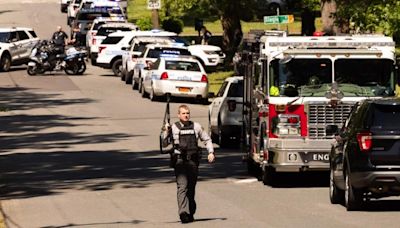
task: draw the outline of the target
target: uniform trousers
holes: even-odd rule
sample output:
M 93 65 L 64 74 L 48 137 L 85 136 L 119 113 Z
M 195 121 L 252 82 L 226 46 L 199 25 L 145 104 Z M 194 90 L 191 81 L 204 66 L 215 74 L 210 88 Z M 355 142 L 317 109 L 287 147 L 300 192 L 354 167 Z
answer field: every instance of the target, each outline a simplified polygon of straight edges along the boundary
M 194 215 L 196 211 L 195 192 L 196 182 L 197 184 L 199 162 L 194 160 L 189 160 L 178 158 L 174 167 L 175 171 L 177 186 L 177 190 L 178 212 L 180 216 L 183 213 L 188 213 L 186 214 Z

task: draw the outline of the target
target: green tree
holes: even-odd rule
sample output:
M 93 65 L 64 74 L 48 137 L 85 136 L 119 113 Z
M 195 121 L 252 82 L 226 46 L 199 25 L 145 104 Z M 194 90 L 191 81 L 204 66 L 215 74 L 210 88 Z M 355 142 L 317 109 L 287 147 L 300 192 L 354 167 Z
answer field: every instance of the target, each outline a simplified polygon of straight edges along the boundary
M 346 0 L 336 0 L 337 4 L 337 11 L 335 16 L 339 19 L 338 24 L 348 21 L 349 28 L 357 32 L 370 32 L 381 31 L 385 34 L 393 37 L 399 41 L 400 35 L 400 1 L 396 0 L 354 0 L 350 1 Z
M 186 17 L 189 15 L 193 17 L 200 16 L 216 16 L 220 19 L 223 30 L 223 47 L 227 55 L 228 60 L 232 57 L 238 46 L 242 38 L 243 34 L 241 24 L 241 20 L 248 20 L 254 18 L 253 13 L 255 2 L 255 0 L 165 0 L 164 9 L 166 11 L 166 15 L 172 15 L 178 17 Z

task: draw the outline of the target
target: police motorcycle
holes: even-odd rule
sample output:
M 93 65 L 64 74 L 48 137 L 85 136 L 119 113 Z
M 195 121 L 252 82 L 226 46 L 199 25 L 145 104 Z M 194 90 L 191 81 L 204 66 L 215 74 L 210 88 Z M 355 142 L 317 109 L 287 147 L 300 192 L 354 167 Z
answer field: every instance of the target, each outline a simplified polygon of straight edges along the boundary
M 38 74 L 42 74 L 48 71 L 59 71 L 64 70 L 65 73 L 69 75 L 80 75 L 84 73 L 86 69 L 85 59 L 87 54 L 86 55 L 86 51 L 82 51 L 78 50 L 74 47 L 69 47 L 64 53 L 59 50 L 54 44 L 53 40 L 41 40 L 32 50 L 28 64 L 27 73 L 32 76 Z

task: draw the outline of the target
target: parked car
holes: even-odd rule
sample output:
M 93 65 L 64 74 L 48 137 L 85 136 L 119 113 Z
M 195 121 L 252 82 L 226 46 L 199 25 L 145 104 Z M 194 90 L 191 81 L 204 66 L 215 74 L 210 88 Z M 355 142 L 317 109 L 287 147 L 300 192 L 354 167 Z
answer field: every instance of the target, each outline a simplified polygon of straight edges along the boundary
M 122 56 L 128 52 L 130 46 L 133 41 L 134 37 L 149 36 L 172 36 L 176 35 L 176 33 L 157 30 L 152 30 L 150 31 L 120 31 L 109 34 L 103 41 L 99 46 L 98 50 L 98 54 L 99 53 L 95 62 L 96 66 L 108 69 L 112 69 L 115 75 L 121 77 L 122 75 Z
M 62 13 L 66 13 L 67 12 L 67 8 L 70 2 L 70 0 L 60 0 L 60 9 Z
M 167 36 L 138 36 L 133 39 L 130 45 L 130 47 L 128 51 L 123 54 L 122 59 L 122 73 L 121 80 L 126 82 L 124 83 L 129 84 L 133 83 L 132 82 L 135 67 L 138 62 L 138 58 L 146 48 L 146 45 L 151 44 L 169 44 L 174 42 L 174 40 Z
M 159 98 L 168 94 L 174 97 L 182 97 L 193 98 L 202 103 L 208 102 L 208 79 L 205 71 L 200 62 L 192 56 L 175 56 L 170 54 L 170 50 L 164 50 L 161 50 L 160 58 L 148 67 L 146 67 L 147 72 L 143 77 L 142 96 L 146 98 L 147 94 L 152 101 L 158 100 Z M 167 57 L 162 57 L 163 53 L 167 53 Z
M 19 65 L 28 63 L 32 48 L 36 45 L 39 40 L 36 34 L 32 28 L 14 27 L 9 28 L 0 28 L 0 71 L 8 71 L 12 65 Z
M 367 199 L 384 197 L 396 195 L 400 195 L 400 98 L 386 98 L 376 100 L 368 99 L 361 102 L 359 106 L 355 107 L 343 128 L 339 132 L 332 147 L 330 155 L 330 199 L 333 204 L 343 202 L 348 211 L 360 209 Z
M 218 66 L 222 66 L 224 63 L 226 55 L 225 54 L 220 47 L 212 45 L 202 45 L 198 44 L 192 45 L 187 41 L 181 37 L 177 36 L 176 37 L 172 37 L 177 43 L 181 43 L 188 48 L 189 52 L 199 60 L 202 64 L 206 71 L 211 72 L 216 70 Z
M 91 61 L 92 65 L 96 65 L 96 60 L 98 55 L 99 49 L 99 47 L 104 39 L 110 34 L 118 31 L 123 32 L 136 31 L 138 28 L 135 24 L 127 22 L 123 23 L 124 22 L 109 22 L 107 23 L 102 25 L 98 28 L 97 33 L 88 40 L 89 49 Z
M 67 7 L 67 25 L 71 26 L 72 23 L 76 16 L 77 11 L 82 0 L 71 0 Z
M 242 120 L 243 100 L 243 76 L 233 76 L 225 79 L 225 80 L 212 102 L 209 106 L 209 133 L 213 141 L 223 147 L 227 145 L 231 139 L 239 140 L 241 135 Z
M 132 88 L 134 89 L 138 88 L 139 92 L 143 94 L 143 89 L 142 85 L 143 81 L 143 77 L 146 76 L 148 69 L 147 67 L 151 66 L 151 64 L 155 62 L 161 55 L 174 55 L 172 56 L 181 55 L 189 56 L 191 55 L 187 48 L 181 45 L 174 43 L 168 44 L 148 44 L 145 49 L 142 53 L 138 58 L 133 70 Z

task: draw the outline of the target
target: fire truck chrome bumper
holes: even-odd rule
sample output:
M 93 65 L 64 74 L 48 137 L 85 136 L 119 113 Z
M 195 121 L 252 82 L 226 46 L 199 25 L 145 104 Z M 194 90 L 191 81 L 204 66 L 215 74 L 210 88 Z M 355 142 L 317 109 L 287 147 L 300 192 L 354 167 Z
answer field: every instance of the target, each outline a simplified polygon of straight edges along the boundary
M 315 170 L 329 170 L 329 155 L 331 147 L 332 140 L 327 139 L 319 140 L 297 139 L 271 139 L 269 142 L 268 152 L 269 150 L 269 161 L 267 165 L 273 166 L 277 171 L 281 170 L 283 172 L 287 170 L 290 171 Z
M 303 164 L 292 164 L 288 163 L 272 164 L 267 164 L 266 162 L 265 166 L 269 166 L 274 168 L 276 171 L 277 172 L 294 172 L 313 171 L 325 171 L 329 170 L 329 163 L 327 164 L 315 164 L 311 165 Z

